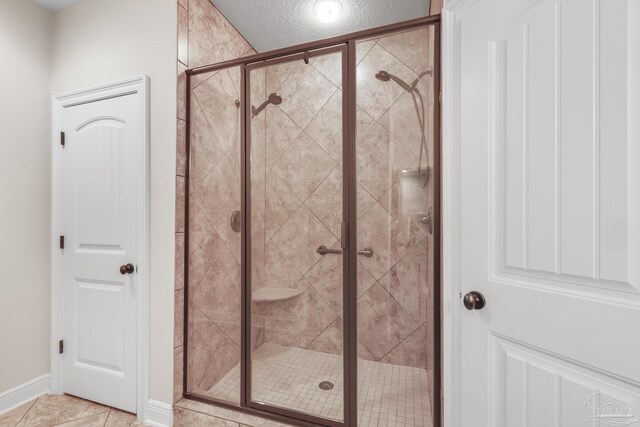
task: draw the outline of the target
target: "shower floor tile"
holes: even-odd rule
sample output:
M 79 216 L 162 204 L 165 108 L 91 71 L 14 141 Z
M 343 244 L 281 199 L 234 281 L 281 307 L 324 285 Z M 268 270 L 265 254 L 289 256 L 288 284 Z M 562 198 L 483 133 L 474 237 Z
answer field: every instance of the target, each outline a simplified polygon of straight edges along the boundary
M 253 353 L 253 379 L 252 388 L 254 401 L 295 410 L 324 418 L 341 420 L 343 412 L 343 383 L 342 379 L 343 359 L 338 355 L 269 343 L 265 343 Z M 432 426 L 427 374 L 425 369 L 369 361 L 359 359 L 359 383 L 358 396 L 359 426 L 387 426 L 428 427 Z M 224 400 L 235 401 L 240 393 L 240 366 L 238 365 L 209 390 L 208 394 Z M 322 390 L 318 385 L 324 381 L 330 381 L 334 387 L 329 390 Z

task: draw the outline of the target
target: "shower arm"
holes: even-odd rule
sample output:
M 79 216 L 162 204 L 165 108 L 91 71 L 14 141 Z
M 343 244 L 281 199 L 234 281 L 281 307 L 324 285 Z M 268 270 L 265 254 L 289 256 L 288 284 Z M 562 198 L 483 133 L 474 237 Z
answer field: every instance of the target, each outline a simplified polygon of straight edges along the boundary
M 268 98 L 258 107 L 256 109 L 256 107 L 252 105 L 252 118 L 258 115 L 262 110 L 266 108 L 267 105 L 271 104 L 275 105 L 279 105 L 282 101 L 282 97 L 278 94 L 274 92 L 274 93 L 269 94 Z
M 271 103 L 268 99 L 266 100 L 256 108 L 256 107 L 252 105 L 252 117 L 254 117 L 258 115 L 264 108 Z

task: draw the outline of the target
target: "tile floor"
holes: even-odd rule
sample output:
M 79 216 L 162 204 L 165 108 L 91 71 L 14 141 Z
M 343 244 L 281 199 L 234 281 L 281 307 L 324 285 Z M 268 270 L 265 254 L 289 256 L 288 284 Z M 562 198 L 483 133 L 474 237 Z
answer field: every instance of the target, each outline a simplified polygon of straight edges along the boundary
M 253 370 L 254 374 L 253 391 L 255 400 L 276 406 L 288 408 L 326 418 L 341 419 L 343 411 L 342 356 L 270 343 L 266 343 L 254 352 Z M 424 369 L 360 360 L 359 375 L 359 426 L 380 427 L 386 426 L 411 427 L 432 427 L 430 403 L 426 370 Z M 208 394 L 224 400 L 234 400 L 240 393 L 240 367 L 236 366 L 221 380 L 209 390 Z M 321 390 L 318 385 L 323 381 L 331 381 L 335 386 L 330 390 Z
M 254 352 L 254 393 L 258 400 L 277 406 L 284 406 L 326 418 L 340 418 L 342 413 L 342 356 L 267 343 Z M 359 426 L 376 427 L 396 426 L 401 427 L 432 427 L 426 371 L 422 369 L 360 360 L 359 417 Z M 143 426 L 134 415 L 68 395 L 43 395 L 0 416 L 0 427 L 136 427 Z M 280 427 L 285 425 L 250 415 L 193 401 L 182 400 L 177 403 L 174 412 L 175 427 L 216 426 L 237 427 Z M 222 399 L 239 395 L 239 367 L 236 367 L 208 392 Z M 321 381 L 331 381 L 335 387 L 330 390 L 321 390 L 318 386 Z
M 234 427 L 290 427 L 294 424 L 286 424 L 244 413 L 192 400 L 182 399 L 174 405 L 174 427 L 207 427 L 211 426 Z
M 135 415 L 68 395 L 45 395 L 0 415 L 0 427 L 51 427 L 55 426 L 74 427 L 125 427 L 144 426 L 144 423 L 138 422 Z

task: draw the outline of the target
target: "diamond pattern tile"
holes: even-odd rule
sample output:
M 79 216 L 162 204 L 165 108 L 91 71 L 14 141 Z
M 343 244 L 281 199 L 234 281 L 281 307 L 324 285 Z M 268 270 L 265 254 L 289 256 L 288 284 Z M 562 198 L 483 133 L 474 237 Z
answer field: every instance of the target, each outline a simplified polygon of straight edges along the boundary
M 215 243 L 220 238 L 206 216 L 205 212 L 199 204 L 192 198 L 190 205 L 190 214 L 191 218 L 190 223 L 189 258 L 189 278 L 191 286 L 200 282 L 211 266 L 211 261 L 213 258 Z
M 267 239 L 265 245 L 265 276 L 263 284 L 254 282 L 253 289 L 263 286 L 267 286 L 281 288 L 292 288 L 301 277 L 301 273 L 297 269 L 282 252 L 280 246 L 271 239 Z
M 265 147 L 267 164 L 271 166 L 281 158 L 287 150 L 291 144 L 302 132 L 301 128 L 297 125 L 277 106 L 269 106 L 264 112 L 268 125 L 266 129 Z M 262 100 L 256 100 L 255 105 L 262 102 Z
M 188 373 L 188 390 L 192 391 L 200 389 L 200 384 L 205 374 L 207 368 L 218 347 L 224 345 L 224 341 L 228 339 L 222 330 L 220 329 L 197 308 L 194 304 L 189 303 L 189 350 Z
M 393 34 L 379 38 L 377 43 L 410 68 L 416 73 L 419 74 L 430 68 L 433 63 L 432 55 L 429 48 L 431 44 L 430 40 L 432 31 L 430 28 L 420 28 L 414 30 Z
M 324 245 L 328 247 L 332 246 L 337 240 L 331 233 L 313 214 L 304 204 L 301 208 L 296 211 L 276 235 L 273 236 L 272 240 L 303 275 L 322 257 L 316 251 L 318 247 Z
M 302 203 L 298 197 L 292 192 L 282 179 L 280 179 L 272 170 L 267 170 L 266 183 L 266 195 L 265 200 L 266 211 L 265 215 L 266 227 L 266 232 L 268 236 L 273 236 L 287 221 L 295 211 L 299 208 Z
M 375 78 L 375 74 L 380 70 L 385 70 L 390 73 L 397 76 L 407 82 L 412 82 L 417 76 L 414 72 L 378 44 L 375 44 L 371 49 L 357 67 L 357 76 L 358 86 L 357 94 L 358 98 L 357 102 L 367 113 L 375 119 L 379 119 L 382 115 L 405 91 L 402 87 L 390 81 L 386 83 Z
M 338 315 L 343 313 L 343 288 L 344 284 L 343 261 L 341 256 L 326 254 L 304 275 L 324 299 Z M 375 281 L 371 274 L 358 262 L 357 281 L 358 279 L 358 296 L 362 295 Z M 332 246 L 337 250 L 340 246 L 339 241 Z
M 215 41 L 215 35 L 211 25 L 211 20 L 210 13 L 212 8 L 207 0 L 189 0 L 189 28 L 188 51 L 189 67 L 192 68 L 222 61 L 222 56 Z
M 409 336 L 400 344 L 381 359 L 382 362 L 392 364 L 398 364 L 407 366 L 411 366 L 424 369 L 427 365 L 427 350 L 431 344 L 427 340 L 426 322 Z
M 332 83 L 312 66 L 300 61 L 278 91 L 284 100 L 280 107 L 299 127 L 304 128 L 320 110 L 337 89 Z
M 235 162 L 232 155 L 228 154 L 214 169 L 204 181 L 198 190 L 192 196 L 203 209 L 206 215 L 218 234 L 228 246 L 236 260 L 240 261 L 240 234 L 232 230 L 230 220 L 232 213 L 240 208 L 240 194 L 239 167 Z
M 342 163 L 343 130 L 342 113 L 343 104 L 342 100 L 343 96 L 342 91 L 336 91 L 330 99 L 308 125 L 305 130 L 336 162 Z M 374 121 L 363 109 L 357 108 L 356 131 L 357 135 L 364 134 L 370 129 Z
M 394 348 L 419 327 L 419 326 L 411 317 L 380 284 L 376 283 L 358 300 L 358 336 L 360 341 L 375 358 L 379 360 Z
M 229 74 L 228 70 L 222 70 L 193 90 L 194 96 L 201 107 L 205 117 L 208 121 L 218 145 L 225 153 L 236 147 L 240 144 L 240 109 L 236 107 L 235 102 L 238 96 Z
M 305 203 L 308 208 L 313 212 L 334 235 L 338 240 L 341 236 L 341 224 L 343 221 L 343 184 L 341 166 L 336 166 L 326 179 L 323 181 Z
M 202 312 L 220 328 L 238 345 L 240 345 L 240 318 L 241 288 L 240 265 L 234 258 L 221 240 L 217 240 L 214 245 L 212 264 L 202 281 L 194 285 L 190 290 L 190 301 L 201 308 Z
M 196 102 L 192 104 L 192 120 L 190 145 L 191 151 L 190 176 L 190 191 L 193 193 L 200 185 L 216 164 L 222 159 L 225 154 L 223 148 L 219 145 L 212 129 L 200 105 Z
M 323 223 L 333 233 L 336 238 L 340 239 L 341 235 L 341 224 L 343 220 L 343 191 L 342 166 L 337 166 L 331 173 L 305 202 L 306 205 Z M 376 202 L 360 185 L 357 186 L 357 208 L 359 219 Z
M 379 124 L 375 124 L 371 129 L 356 142 L 356 157 L 357 177 L 358 181 L 371 196 L 377 199 L 385 193 L 393 184 L 399 180 L 402 170 L 411 168 L 417 164 L 417 157 L 402 144 L 385 131 Z
M 369 258 L 364 256 L 360 261 L 369 272 L 373 275 L 376 280 L 380 278 L 392 267 L 391 256 L 391 247 L 392 243 L 391 228 L 392 221 L 390 216 L 377 202 L 370 210 L 366 212 L 359 222 L 357 231 L 358 235 L 358 244 L 360 248 L 369 247 L 373 248 L 373 256 Z
M 340 52 L 310 58 L 310 64 L 337 87 L 342 86 L 342 53 Z
M 306 134 L 302 133 L 299 137 L 295 139 L 283 155 L 272 167 L 273 172 L 288 185 L 300 200 L 306 200 L 309 196 L 322 182 L 331 172 L 336 167 L 336 162 L 332 159 Z
M 431 300 L 429 293 L 428 280 L 430 269 L 428 265 L 429 259 L 427 251 L 425 247 L 421 245 L 417 245 L 406 255 L 384 276 L 380 279 L 380 283 L 402 306 L 413 318 L 417 323 L 423 323 L 427 321 L 429 313 L 429 303 Z
M 265 68 L 266 76 L 266 94 L 277 92 L 285 81 L 291 74 L 295 68 L 299 65 L 297 61 L 292 62 L 286 62 L 274 65 L 271 65 Z

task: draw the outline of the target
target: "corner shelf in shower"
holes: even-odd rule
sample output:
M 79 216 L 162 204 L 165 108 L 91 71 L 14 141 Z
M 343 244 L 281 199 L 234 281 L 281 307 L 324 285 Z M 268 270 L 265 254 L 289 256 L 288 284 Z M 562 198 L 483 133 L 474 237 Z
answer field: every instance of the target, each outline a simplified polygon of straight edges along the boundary
M 305 292 L 304 290 L 289 288 L 264 287 L 259 289 L 252 293 L 252 302 L 271 302 L 282 301 L 290 299 L 300 295 Z

